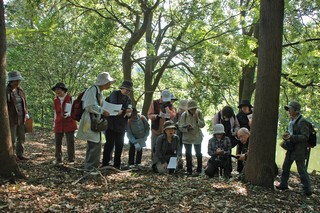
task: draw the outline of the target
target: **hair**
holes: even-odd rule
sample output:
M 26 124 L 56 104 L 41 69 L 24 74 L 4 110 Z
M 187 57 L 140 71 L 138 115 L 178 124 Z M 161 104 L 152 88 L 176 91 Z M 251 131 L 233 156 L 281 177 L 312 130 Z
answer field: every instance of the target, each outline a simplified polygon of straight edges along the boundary
M 230 118 L 234 116 L 235 116 L 233 109 L 231 106 L 226 106 L 224 107 L 223 107 L 222 111 L 222 115 L 226 117 L 226 118 Z
M 238 132 L 240 132 L 240 131 L 244 133 L 245 134 L 250 135 L 250 132 L 247 128 L 243 127 L 239 129 Z

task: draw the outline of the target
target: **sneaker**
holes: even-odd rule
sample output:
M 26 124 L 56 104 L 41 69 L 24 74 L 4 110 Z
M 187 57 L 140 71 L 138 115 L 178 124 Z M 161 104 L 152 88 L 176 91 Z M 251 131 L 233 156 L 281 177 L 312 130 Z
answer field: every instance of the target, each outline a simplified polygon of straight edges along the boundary
M 96 176 L 100 174 L 100 172 L 98 171 L 93 171 L 89 173 L 91 174 L 89 175 Z
M 282 190 L 288 190 L 289 188 L 288 187 L 284 187 L 284 186 L 279 185 L 275 187 L 277 188 L 275 189 Z
M 76 163 L 73 161 L 68 161 L 69 166 L 70 165 L 74 165 Z
M 135 168 L 135 165 L 129 165 L 128 167 L 131 169 Z

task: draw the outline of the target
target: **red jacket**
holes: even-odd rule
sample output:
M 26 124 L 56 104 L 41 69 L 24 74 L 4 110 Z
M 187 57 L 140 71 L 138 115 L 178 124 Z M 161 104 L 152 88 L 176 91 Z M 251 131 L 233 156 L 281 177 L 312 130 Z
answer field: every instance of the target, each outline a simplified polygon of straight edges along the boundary
M 64 110 L 67 102 L 68 103 L 72 103 L 72 97 L 68 94 L 67 94 L 64 99 L 62 106 L 62 109 L 61 106 L 60 101 L 58 97 L 57 96 L 54 100 L 54 108 L 56 115 L 54 123 L 54 132 L 57 133 L 61 133 L 74 131 L 77 129 L 77 125 L 76 121 L 71 118 L 70 116 L 66 118 L 64 118 Z

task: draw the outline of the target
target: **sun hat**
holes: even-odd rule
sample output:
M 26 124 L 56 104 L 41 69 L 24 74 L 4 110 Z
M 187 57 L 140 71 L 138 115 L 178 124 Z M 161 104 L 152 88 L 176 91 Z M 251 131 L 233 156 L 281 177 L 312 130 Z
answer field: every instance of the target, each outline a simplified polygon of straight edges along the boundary
M 126 89 L 132 91 L 133 91 L 133 83 L 130 81 L 125 80 L 122 82 L 122 86 L 121 84 L 120 89 Z
M 242 100 L 238 107 L 239 108 L 241 108 L 243 106 L 248 106 L 249 108 L 253 108 L 253 107 L 250 102 L 249 100 Z
M 187 110 L 188 101 L 186 100 L 180 100 L 179 108 L 185 110 Z
M 165 131 L 167 129 L 177 129 L 173 121 L 169 120 L 165 122 L 164 125 L 163 131 Z
M 215 124 L 214 127 L 214 134 L 225 134 L 225 132 L 223 124 Z
M 58 83 L 53 87 L 51 88 L 53 92 L 54 91 L 55 91 L 56 88 L 59 88 L 65 91 L 65 93 L 68 89 L 65 85 L 64 83 L 60 82 Z
M 195 100 L 189 100 L 187 104 L 187 109 L 190 110 L 196 108 L 198 108 L 197 103 Z
M 102 86 L 110 82 L 113 83 L 116 81 L 110 76 L 111 75 L 107 72 L 103 72 L 99 74 L 98 75 L 96 78 L 96 80 L 95 85 L 98 86 Z
M 171 95 L 169 91 L 170 90 L 163 90 L 161 94 L 162 100 L 164 102 L 170 102 L 171 100 Z
M 8 79 L 9 83 L 11 81 L 17 81 L 17 80 L 19 81 L 24 80 L 24 79 L 19 71 L 12 71 L 8 73 Z
M 289 108 L 293 108 L 295 111 L 300 112 L 301 108 L 301 106 L 299 102 L 295 101 L 291 101 L 289 104 L 284 107 L 287 112 L 289 109 Z

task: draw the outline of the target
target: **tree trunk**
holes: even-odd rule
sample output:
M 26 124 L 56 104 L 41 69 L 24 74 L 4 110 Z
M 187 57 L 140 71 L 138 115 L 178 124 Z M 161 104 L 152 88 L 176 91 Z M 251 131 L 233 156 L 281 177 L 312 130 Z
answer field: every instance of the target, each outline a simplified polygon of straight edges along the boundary
M 261 0 L 260 13 L 258 68 L 256 89 L 255 104 L 250 140 L 248 158 L 245 171 L 245 176 L 248 181 L 255 185 L 259 185 L 273 189 L 275 162 L 275 155 L 277 128 L 278 117 L 279 97 L 280 85 L 282 50 L 283 17 L 284 15 L 284 0 Z
M 0 0 L 0 87 L 1 85 L 0 92 L 0 150 L 0 176 L 6 177 L 10 177 L 15 176 L 19 178 L 24 177 L 19 170 L 19 168 L 16 162 L 11 141 L 11 137 L 9 125 L 9 120 L 7 107 L 5 86 L 6 73 L 5 69 L 6 65 L 6 34 L 4 12 L 4 5 L 3 0 Z

